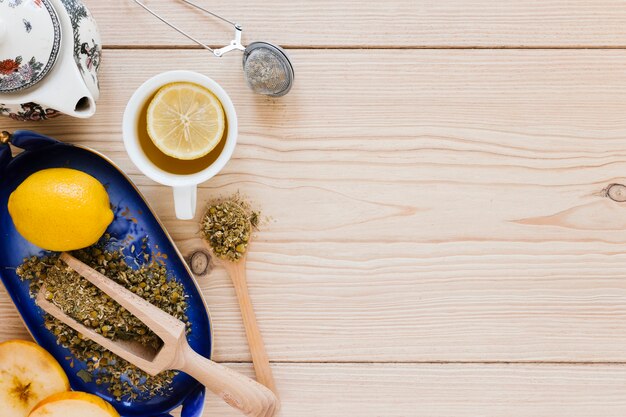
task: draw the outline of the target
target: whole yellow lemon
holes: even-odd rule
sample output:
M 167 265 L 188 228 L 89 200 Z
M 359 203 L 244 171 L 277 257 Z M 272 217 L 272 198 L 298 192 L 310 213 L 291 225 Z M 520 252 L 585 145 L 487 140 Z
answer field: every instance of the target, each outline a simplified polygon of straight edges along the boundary
M 33 244 L 47 250 L 58 251 L 68 251 L 87 247 L 97 242 L 113 219 L 114 215 L 110 207 L 109 198 L 104 186 L 92 176 L 77 170 L 65 168 L 53 168 L 39 171 L 29 176 L 9 197 L 8 210 L 18 232 L 27 240 Z

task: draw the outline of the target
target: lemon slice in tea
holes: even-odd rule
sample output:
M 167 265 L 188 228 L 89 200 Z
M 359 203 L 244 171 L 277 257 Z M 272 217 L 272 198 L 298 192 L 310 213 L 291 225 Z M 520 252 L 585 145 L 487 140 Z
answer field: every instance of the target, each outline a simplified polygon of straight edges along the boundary
M 183 160 L 191 160 L 201 158 L 213 150 L 220 142 L 224 134 L 226 122 L 223 108 L 218 98 L 209 90 L 196 84 L 184 82 L 167 84 L 159 90 L 149 105 L 147 112 L 147 131 L 152 141 L 160 151 L 169 156 Z

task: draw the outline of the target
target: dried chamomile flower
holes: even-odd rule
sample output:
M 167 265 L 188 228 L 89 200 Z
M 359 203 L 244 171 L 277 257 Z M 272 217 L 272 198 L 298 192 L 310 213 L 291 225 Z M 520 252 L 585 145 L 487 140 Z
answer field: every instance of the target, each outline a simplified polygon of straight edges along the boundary
M 240 260 L 246 253 L 251 237 L 252 230 L 258 228 L 260 213 L 251 209 L 249 204 L 243 200 L 238 194 L 227 199 L 210 204 L 202 220 L 202 232 L 212 249 L 215 255 L 221 259 L 234 262 Z

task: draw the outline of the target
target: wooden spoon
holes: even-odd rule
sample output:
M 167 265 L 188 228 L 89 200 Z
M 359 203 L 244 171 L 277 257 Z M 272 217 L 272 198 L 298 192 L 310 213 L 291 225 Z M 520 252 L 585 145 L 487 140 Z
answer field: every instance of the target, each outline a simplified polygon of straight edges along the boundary
M 45 288 L 41 289 L 36 298 L 37 304 L 45 311 L 82 334 L 151 375 L 155 375 L 163 371 L 173 369 L 180 370 L 190 375 L 200 382 L 230 405 L 249 417 L 273 417 L 278 403 L 276 396 L 268 388 L 249 378 L 212 361 L 196 353 L 187 343 L 185 323 L 177 319 L 66 253 L 59 257 L 70 267 L 116 301 L 139 319 L 162 340 L 163 345 L 157 352 L 131 341 L 113 341 L 101 335 L 72 319 L 56 306 L 45 299 Z
M 241 310 L 244 325 L 257 379 L 262 384 L 271 389 L 278 399 L 278 393 L 269 360 L 253 307 L 248 288 L 246 269 L 247 254 L 244 254 L 239 260 L 235 262 L 220 258 L 216 256 L 209 243 L 203 238 L 204 246 L 213 256 L 225 268 L 233 283 Z

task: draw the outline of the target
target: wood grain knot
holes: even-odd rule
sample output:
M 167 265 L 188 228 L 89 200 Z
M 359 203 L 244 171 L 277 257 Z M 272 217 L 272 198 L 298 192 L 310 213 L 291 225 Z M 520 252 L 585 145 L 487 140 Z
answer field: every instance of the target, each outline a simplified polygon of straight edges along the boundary
M 203 276 L 209 274 L 211 270 L 211 255 L 207 251 L 203 250 L 197 250 L 190 255 L 186 259 L 189 266 L 194 275 L 199 276 Z
M 224 401 L 229 405 L 234 408 L 240 410 L 242 410 L 243 406 L 237 399 L 230 394 L 225 392 L 223 392 L 221 396 Z
M 605 190 L 606 196 L 614 201 L 619 202 L 626 202 L 626 186 L 622 184 L 610 184 Z

